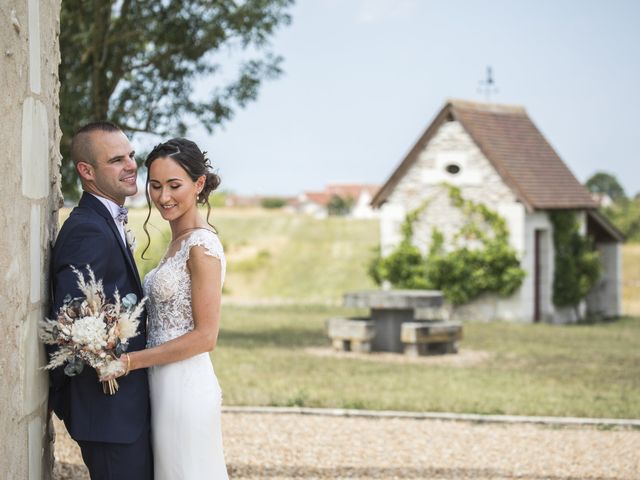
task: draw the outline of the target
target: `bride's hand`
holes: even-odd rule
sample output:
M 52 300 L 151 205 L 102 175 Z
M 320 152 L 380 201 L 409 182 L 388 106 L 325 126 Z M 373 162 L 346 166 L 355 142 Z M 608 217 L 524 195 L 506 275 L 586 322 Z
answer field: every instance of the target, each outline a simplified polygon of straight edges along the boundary
M 103 382 L 118 378 L 127 374 L 128 364 L 127 358 L 129 354 L 123 354 L 120 358 L 112 360 L 109 364 L 104 367 L 98 369 L 99 380 Z

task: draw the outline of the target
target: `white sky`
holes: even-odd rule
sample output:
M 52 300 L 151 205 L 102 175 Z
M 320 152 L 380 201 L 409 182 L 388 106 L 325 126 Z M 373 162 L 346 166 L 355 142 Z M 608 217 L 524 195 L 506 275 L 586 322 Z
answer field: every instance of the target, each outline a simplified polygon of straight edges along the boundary
M 284 56 L 284 76 L 263 86 L 258 100 L 239 111 L 231 122 L 212 136 L 197 128 L 190 135 L 209 153 L 223 180 L 222 188 L 245 194 L 295 194 L 305 190 L 322 189 L 327 182 L 383 183 L 449 97 L 483 101 L 477 90 L 487 65 L 492 65 L 499 92 L 492 101 L 524 105 L 533 120 L 581 182 L 600 169 L 614 173 L 630 195 L 640 191 L 640 0 L 535 0 L 299 0 L 292 10 L 293 24 L 280 30 L 273 42 L 273 51 Z

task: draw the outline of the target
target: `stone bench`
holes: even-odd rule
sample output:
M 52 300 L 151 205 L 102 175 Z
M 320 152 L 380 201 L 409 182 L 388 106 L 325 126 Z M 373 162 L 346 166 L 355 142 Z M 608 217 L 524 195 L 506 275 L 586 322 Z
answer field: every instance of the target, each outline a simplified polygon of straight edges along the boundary
M 367 318 L 349 318 L 335 317 L 327 320 L 327 333 L 332 342 L 333 348 L 339 351 L 349 351 L 367 353 L 371 353 L 371 342 L 375 334 L 375 323 Z
M 458 322 L 451 322 L 438 321 L 434 322 L 406 322 L 401 325 L 401 340 L 404 346 L 404 353 L 408 355 L 414 356 L 434 354 L 457 353 L 457 343 L 462 337 L 462 325 Z

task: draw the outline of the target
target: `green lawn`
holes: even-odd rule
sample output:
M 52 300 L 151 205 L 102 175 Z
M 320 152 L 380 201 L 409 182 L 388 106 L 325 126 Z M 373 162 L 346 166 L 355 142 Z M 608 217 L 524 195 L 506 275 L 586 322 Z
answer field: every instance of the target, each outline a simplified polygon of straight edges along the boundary
M 211 223 L 215 226 L 224 245 L 228 264 L 225 291 L 226 298 L 246 301 L 263 300 L 310 303 L 339 303 L 344 292 L 352 290 L 374 288 L 374 284 L 366 274 L 366 268 L 379 241 L 379 231 L 377 222 L 373 220 L 353 220 L 342 218 L 331 218 L 322 221 L 311 217 L 261 209 L 219 209 L 212 212 Z M 140 272 L 143 276 L 157 264 L 170 240 L 170 229 L 154 208 L 148 228 L 152 239 L 149 251 L 144 255 L 148 260 L 141 259 L 141 254 L 148 242 L 142 226 L 147 214 L 147 209 L 130 209 L 129 223 L 137 239 L 136 259 Z M 69 215 L 66 209 L 59 214 L 61 223 Z
M 462 366 L 421 363 L 415 364 L 384 360 L 366 360 L 313 354 L 316 349 L 330 346 L 323 329 L 326 318 L 337 313 L 355 313 L 327 306 L 227 307 L 223 307 L 223 317 L 217 350 L 212 356 L 223 389 L 225 405 L 266 405 L 465 412 L 469 413 L 640 418 L 640 319 L 628 318 L 612 323 L 578 326 L 522 325 L 501 323 L 465 325 L 461 352 L 482 353 L 479 360 Z
M 640 418 L 640 318 L 626 318 L 616 322 L 592 325 L 566 326 L 505 324 L 465 324 L 460 359 L 473 358 L 471 362 L 438 362 L 402 363 L 373 356 L 367 360 L 316 354 L 320 348 L 328 352 L 329 343 L 324 332 L 324 319 L 337 314 L 355 314 L 339 307 L 342 292 L 374 287 L 366 275 L 366 266 L 379 240 L 377 222 L 336 218 L 324 220 L 264 210 L 217 209 L 212 216 L 226 250 L 228 265 L 220 339 L 213 357 L 216 371 L 223 387 L 226 405 L 297 405 L 329 407 L 516 414 Z M 148 262 L 139 258 L 147 240 L 141 228 L 147 210 L 131 210 L 130 223 L 139 241 L 136 255 L 141 273 L 149 271 L 157 262 L 170 238 L 168 227 L 154 211 L 149 229 L 153 239 Z M 640 316 L 640 245 L 624 245 L 624 311 Z M 240 306 L 248 302 L 263 303 L 271 306 Z M 61 220 L 69 213 L 62 211 Z
M 243 214 L 233 213 L 218 215 L 214 222 L 225 245 L 228 262 L 228 274 L 225 293 L 231 297 L 246 299 L 280 299 L 311 303 L 338 302 L 345 291 L 375 287 L 366 274 L 367 265 L 379 241 L 378 222 L 366 220 L 355 221 L 343 218 L 316 219 L 305 216 L 253 210 Z

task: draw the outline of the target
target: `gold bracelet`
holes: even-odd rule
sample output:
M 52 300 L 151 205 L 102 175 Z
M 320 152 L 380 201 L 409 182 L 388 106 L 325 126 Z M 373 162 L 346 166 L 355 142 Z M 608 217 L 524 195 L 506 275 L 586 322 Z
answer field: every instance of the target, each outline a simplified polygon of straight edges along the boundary
M 124 376 L 127 376 L 130 372 L 131 361 L 130 360 L 130 355 L 127 353 L 125 353 L 125 355 L 127 359 L 127 367 Z

